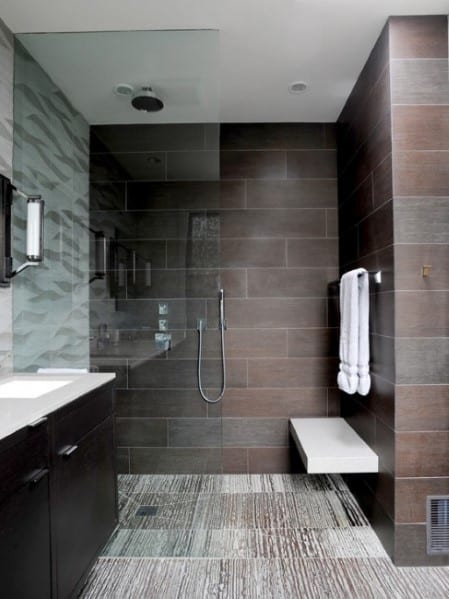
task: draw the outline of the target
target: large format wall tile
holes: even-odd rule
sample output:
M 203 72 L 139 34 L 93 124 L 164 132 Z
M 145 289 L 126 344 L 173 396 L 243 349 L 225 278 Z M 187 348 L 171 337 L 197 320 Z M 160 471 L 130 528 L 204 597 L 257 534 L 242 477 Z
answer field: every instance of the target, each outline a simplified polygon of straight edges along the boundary
M 326 237 L 326 211 L 322 209 L 278 209 L 274 210 L 262 209 L 253 211 L 233 211 L 223 212 L 220 221 L 222 238 L 228 238 L 241 237 L 245 238 L 264 237 L 277 237 L 281 238 L 302 237 Z
M 257 447 L 278 446 L 288 446 L 288 420 L 284 418 L 273 418 L 267 419 L 250 417 L 252 418 L 225 418 L 223 422 L 223 442 L 225 446 Z
M 403 243 L 414 244 L 425 243 L 449 243 L 449 196 L 441 197 L 426 197 L 421 195 L 417 197 L 396 197 L 394 203 L 395 243 Z
M 329 268 L 318 269 L 306 268 L 260 268 L 256 269 L 248 269 L 247 273 L 248 277 L 248 297 L 320 297 L 326 288 L 329 281 L 336 279 L 338 275 L 338 270 Z
M 224 179 L 261 179 L 284 178 L 286 174 L 286 151 L 279 151 L 264 150 L 262 151 L 244 151 L 222 151 L 220 154 L 220 165 L 221 177 Z
M 449 263 L 449 244 L 429 243 L 419 243 L 413 244 L 407 243 L 403 245 L 397 244 L 395 247 L 395 252 L 396 270 L 395 274 L 396 282 L 396 288 L 402 290 L 445 290 L 449 289 L 449 270 L 444 266 Z M 433 265 L 431 277 L 422 277 L 422 269 L 423 265 Z
M 449 356 L 449 337 L 422 338 L 418 337 L 416 338 L 396 338 L 396 380 L 397 384 L 408 384 L 412 385 L 429 384 L 449 384 L 449 372 L 447 367 Z
M 320 388 L 316 387 L 302 388 L 288 388 L 265 389 L 253 388 L 229 389 L 223 404 L 223 417 L 236 417 L 275 418 L 279 417 L 288 418 L 300 415 L 304 417 L 309 416 L 319 417 L 327 415 L 327 391 L 325 387 Z
M 225 124 L 221 132 L 221 180 L 210 172 L 211 163 L 199 160 L 202 150 L 213 158 L 216 145 L 207 125 L 167 127 L 164 141 L 164 127 L 93 127 L 91 225 L 116 238 L 122 279 L 114 280 L 114 262 L 105 278 L 91 284 L 90 312 L 95 365 L 120 371 L 120 388 L 117 399 L 121 444 L 120 452 L 121 468 L 129 472 L 286 472 L 301 468 L 297 452 L 289 446 L 288 417 L 338 415 L 340 403 L 335 388 L 336 320 L 327 298 L 329 281 L 338 278 L 338 242 L 336 159 L 336 134 L 333 124 Z M 227 329 L 226 336 L 227 389 L 222 404 L 207 405 L 197 390 L 198 318 L 207 318 L 208 329 L 203 336 L 203 380 L 209 395 L 217 397 L 221 380 L 217 293 L 219 287 L 225 288 Z M 161 320 L 166 320 L 171 342 L 170 351 L 158 350 L 153 342 Z M 281 359 L 291 364 L 286 382 L 270 375 L 271 369 Z M 96 340 L 105 323 L 112 344 Z M 159 315 L 159 303 L 167 305 L 168 315 Z M 90 261 L 91 272 L 95 272 L 95 260 Z M 154 165 L 146 164 L 150 154 Z
M 397 523 L 426 523 L 426 499 L 428 495 L 449 495 L 449 477 L 426 477 L 424 478 L 397 478 L 395 483 L 396 519 Z
M 449 151 L 422 151 L 408 150 L 395 153 L 395 164 L 394 193 L 398 196 L 447 196 L 449 185 Z M 447 94 L 449 100 L 449 88 Z
M 396 335 L 400 337 L 436 337 L 449 336 L 449 291 L 437 291 L 439 290 L 419 291 L 414 290 L 412 291 L 396 291 L 396 308 L 397 312 L 396 321 Z
M 398 565 L 443 565 L 448 559 L 426 555 L 425 501 L 427 494 L 447 492 L 448 419 L 446 388 L 449 382 L 447 368 L 449 354 L 447 316 L 448 293 L 447 260 L 449 197 L 448 143 L 449 125 L 447 107 L 449 103 L 448 68 L 448 22 L 446 16 L 390 18 L 358 80 L 339 120 L 339 143 L 340 267 L 346 269 L 363 266 L 371 270 L 382 269 L 382 283 L 370 296 L 372 389 L 366 398 L 342 399 L 343 413 L 367 442 L 373 446 L 380 458 L 379 476 L 359 476 L 354 489 L 389 552 Z M 431 276 L 422 277 L 422 266 L 432 265 Z
M 337 200 L 337 187 L 336 174 L 333 178 L 324 179 L 320 178 L 310 179 L 266 180 L 262 181 L 258 180 L 247 180 L 247 208 L 335 208 Z
M 449 105 L 437 106 L 402 105 L 393 107 L 393 143 L 396 151 L 402 151 L 413 150 L 417 151 L 430 150 L 449 150 Z
M 287 266 L 292 267 L 337 267 L 338 263 L 338 239 L 287 239 Z
M 315 123 L 237 123 L 235 124 L 222 124 L 221 129 L 221 137 L 220 142 L 222 150 L 258 150 L 262 148 L 275 150 L 280 149 L 320 149 L 326 146 L 326 125 Z
M 422 16 L 394 18 L 390 20 L 390 51 L 392 59 L 403 58 L 447 58 L 448 50 L 447 25 L 443 17 L 439 15 L 433 16 Z
M 426 526 L 423 524 L 397 524 L 395 527 L 395 563 L 399 566 L 449 566 L 449 556 L 445 555 L 427 555 L 427 539 Z
M 141 447 L 154 446 L 158 447 L 167 445 L 168 436 L 167 435 L 167 421 L 164 419 L 148 418 L 116 418 L 116 427 L 117 445 L 123 447 Z
M 327 327 L 327 302 L 324 298 L 275 298 L 229 299 L 227 303 L 227 311 L 228 327 L 233 328 L 275 328 Z M 208 301 L 208 312 L 214 308 L 215 302 Z M 210 324 L 215 324 L 215 318 Z
M 130 363 L 128 375 L 130 388 L 195 388 L 197 384 L 196 360 L 146 360 Z M 227 359 L 227 384 L 230 388 L 235 387 L 246 387 L 247 377 L 246 360 Z M 221 380 L 221 363 L 219 359 L 212 360 L 208 359 L 203 361 L 203 379 L 205 387 L 218 386 Z
M 399 432 L 396 436 L 396 474 L 400 477 L 443 477 L 448 475 L 447 457 L 447 453 L 449 445 L 449 431 L 435 431 L 429 432 Z
M 396 429 L 404 431 L 422 431 L 449 430 L 449 385 L 430 385 L 398 385 L 396 388 Z
M 251 387 L 292 387 L 331 386 L 335 383 L 337 370 L 337 362 L 335 358 L 325 359 L 327 358 L 318 358 L 259 359 L 252 359 L 248 361 L 248 385 Z
M 443 104 L 447 104 L 449 90 L 448 69 L 447 57 L 443 59 L 413 60 L 393 60 L 391 63 L 391 74 L 392 98 L 393 104 L 409 104 L 422 105 L 429 104 L 434 105 Z

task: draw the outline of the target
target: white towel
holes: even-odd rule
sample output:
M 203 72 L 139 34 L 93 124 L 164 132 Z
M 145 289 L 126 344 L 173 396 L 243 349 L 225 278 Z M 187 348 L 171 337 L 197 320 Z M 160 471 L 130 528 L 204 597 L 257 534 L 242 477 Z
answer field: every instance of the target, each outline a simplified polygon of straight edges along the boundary
M 365 269 L 355 269 L 343 275 L 340 284 L 340 311 L 341 315 L 339 352 L 340 358 L 340 368 L 337 380 L 339 388 L 350 395 L 357 392 L 362 395 L 367 395 L 370 388 L 369 361 L 369 275 Z

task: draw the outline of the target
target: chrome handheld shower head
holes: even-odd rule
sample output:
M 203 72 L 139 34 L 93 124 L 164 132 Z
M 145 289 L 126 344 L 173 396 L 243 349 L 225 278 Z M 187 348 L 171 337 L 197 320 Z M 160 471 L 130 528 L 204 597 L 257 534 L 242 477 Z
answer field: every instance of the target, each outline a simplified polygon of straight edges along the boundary
M 224 289 L 220 289 L 219 292 L 218 296 L 219 300 L 219 328 L 223 328 L 226 329 L 226 325 L 224 307 Z

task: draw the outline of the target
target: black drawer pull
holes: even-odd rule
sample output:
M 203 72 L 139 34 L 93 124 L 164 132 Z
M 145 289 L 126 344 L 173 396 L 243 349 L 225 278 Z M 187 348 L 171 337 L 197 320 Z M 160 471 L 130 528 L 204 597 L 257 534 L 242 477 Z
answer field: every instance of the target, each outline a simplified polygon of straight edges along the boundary
M 43 469 L 38 471 L 30 477 L 28 482 L 33 485 L 35 485 L 39 483 L 44 477 L 48 475 L 49 471 L 48 469 Z
M 62 451 L 60 455 L 65 458 L 69 458 L 72 454 L 76 452 L 78 448 L 78 445 L 73 445 L 69 447 Z
M 47 416 L 44 416 L 29 424 L 28 427 L 31 428 L 36 428 L 43 424 L 48 420 Z

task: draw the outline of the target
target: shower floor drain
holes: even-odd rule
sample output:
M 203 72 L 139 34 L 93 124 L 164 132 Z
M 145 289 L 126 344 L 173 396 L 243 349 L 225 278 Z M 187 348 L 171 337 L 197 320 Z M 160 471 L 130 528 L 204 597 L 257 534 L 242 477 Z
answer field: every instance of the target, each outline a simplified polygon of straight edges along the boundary
M 140 505 L 136 512 L 136 516 L 144 516 L 142 517 L 149 516 L 155 516 L 157 512 L 158 508 L 157 506 L 145 505 Z

